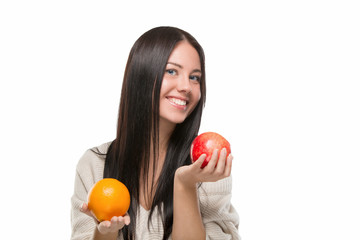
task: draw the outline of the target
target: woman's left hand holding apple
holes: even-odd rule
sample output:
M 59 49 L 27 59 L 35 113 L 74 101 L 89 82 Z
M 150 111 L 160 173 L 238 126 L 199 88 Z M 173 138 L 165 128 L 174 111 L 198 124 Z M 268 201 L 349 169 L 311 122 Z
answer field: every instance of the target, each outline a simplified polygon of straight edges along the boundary
M 206 155 L 202 154 L 199 159 L 190 165 L 178 168 L 175 174 L 175 178 L 182 183 L 190 186 L 195 184 L 199 182 L 214 182 L 230 176 L 231 172 L 232 163 L 233 157 L 231 154 L 226 158 L 227 153 L 225 147 L 219 152 L 218 148 L 214 151 L 207 165 L 203 168 L 201 168 L 202 164 L 206 160 Z

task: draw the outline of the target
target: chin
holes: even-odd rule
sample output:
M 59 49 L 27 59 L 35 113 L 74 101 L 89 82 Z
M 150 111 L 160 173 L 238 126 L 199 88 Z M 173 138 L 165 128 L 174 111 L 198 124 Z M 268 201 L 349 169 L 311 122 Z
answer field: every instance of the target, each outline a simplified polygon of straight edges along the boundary
M 161 121 L 166 122 L 172 124 L 180 124 L 184 122 L 186 118 L 187 117 L 179 117 L 171 116 L 173 117 L 165 118 L 161 118 Z

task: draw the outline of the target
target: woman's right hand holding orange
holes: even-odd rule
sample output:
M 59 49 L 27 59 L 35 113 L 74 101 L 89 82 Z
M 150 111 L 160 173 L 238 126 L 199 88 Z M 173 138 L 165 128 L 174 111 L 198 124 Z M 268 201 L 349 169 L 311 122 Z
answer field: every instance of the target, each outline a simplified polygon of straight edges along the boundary
M 80 210 L 82 212 L 93 218 L 97 225 L 98 230 L 101 234 L 116 233 L 126 225 L 130 225 L 130 217 L 127 212 L 125 216 L 116 216 L 112 217 L 110 221 L 105 221 L 99 222 L 89 209 L 87 204 L 85 203 L 84 202 Z

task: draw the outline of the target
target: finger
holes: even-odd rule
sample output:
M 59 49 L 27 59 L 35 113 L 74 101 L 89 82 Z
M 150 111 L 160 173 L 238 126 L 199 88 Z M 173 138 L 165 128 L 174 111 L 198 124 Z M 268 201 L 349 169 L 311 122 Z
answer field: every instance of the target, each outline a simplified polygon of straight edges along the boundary
M 128 213 L 125 213 L 127 214 L 123 217 L 124 219 L 124 221 L 125 225 L 129 225 L 130 223 L 130 217 Z
M 83 203 L 80 209 L 80 211 L 86 214 L 91 217 L 93 217 L 93 216 L 89 208 L 88 209 L 88 205 L 85 203 Z
M 103 221 L 98 225 L 98 229 L 100 233 L 104 234 L 109 232 L 111 226 L 111 222 L 109 221 Z
M 218 159 L 216 167 L 216 171 L 220 174 L 223 174 L 225 169 L 226 161 L 227 160 L 226 157 L 227 153 L 226 148 L 223 148 L 220 153 L 219 159 Z
M 197 169 L 203 168 L 202 165 L 206 159 L 207 157 L 207 155 L 206 154 L 202 154 L 193 164 L 193 166 L 196 170 Z
M 214 169 L 218 160 L 219 152 L 219 150 L 217 149 L 215 149 L 206 167 L 206 169 L 210 170 L 212 172 Z
M 124 221 L 123 217 L 119 216 L 121 217 L 118 217 L 114 216 L 113 218 L 112 216 L 111 223 L 113 228 L 118 229 L 122 228 L 124 225 Z
M 115 225 L 119 223 L 120 221 L 121 223 L 121 221 L 120 217 L 114 216 L 113 216 L 110 221 L 111 221 L 111 224 L 115 224 Z
M 230 155 L 228 156 L 226 165 L 225 170 L 225 176 L 228 177 L 230 176 L 232 167 L 232 162 L 233 158 L 232 154 L 228 154 Z
M 93 218 L 95 222 L 95 223 L 99 224 L 99 222 L 96 217 L 91 211 L 88 207 L 89 206 L 85 203 L 83 203 L 80 209 L 80 211 L 89 216 Z
M 85 203 L 83 203 L 80 208 L 80 211 L 84 213 L 87 212 L 88 208 L 87 204 Z

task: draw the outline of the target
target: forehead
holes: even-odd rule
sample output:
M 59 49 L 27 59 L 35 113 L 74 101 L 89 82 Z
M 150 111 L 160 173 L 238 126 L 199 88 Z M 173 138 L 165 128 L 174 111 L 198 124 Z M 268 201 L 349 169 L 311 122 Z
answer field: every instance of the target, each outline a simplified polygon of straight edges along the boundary
M 177 43 L 170 55 L 168 61 L 170 62 L 174 62 L 181 65 L 185 67 L 196 68 L 200 69 L 201 65 L 200 64 L 200 58 L 198 53 L 194 47 L 189 43 L 186 41 L 180 41 L 182 42 Z

